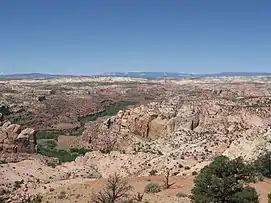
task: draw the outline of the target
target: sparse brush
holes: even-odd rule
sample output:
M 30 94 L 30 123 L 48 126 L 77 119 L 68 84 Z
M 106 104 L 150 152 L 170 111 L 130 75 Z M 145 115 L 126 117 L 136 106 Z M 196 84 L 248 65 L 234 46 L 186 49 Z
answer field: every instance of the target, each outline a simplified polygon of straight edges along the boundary
M 188 197 L 189 196 L 181 192 L 179 192 L 175 195 L 180 198 Z
M 31 195 L 28 196 L 21 199 L 21 201 L 23 203 L 41 203 L 42 201 L 42 196 L 40 195 L 29 196 Z
M 146 193 L 157 193 L 161 192 L 161 186 L 156 183 L 148 183 L 150 184 L 146 185 L 145 190 Z
M 150 176 L 155 176 L 157 174 L 157 170 L 152 170 L 149 172 Z
M 137 192 L 136 197 L 135 195 L 135 200 L 139 202 L 142 202 L 144 194 L 144 193 Z
M 132 188 L 129 184 L 128 186 L 128 182 L 123 180 L 122 179 L 119 174 L 114 174 L 114 175 L 109 177 L 108 181 L 105 188 L 96 194 L 93 194 L 93 196 L 91 200 L 92 203 L 115 203 L 128 198 L 129 197 L 129 193 L 132 189 Z

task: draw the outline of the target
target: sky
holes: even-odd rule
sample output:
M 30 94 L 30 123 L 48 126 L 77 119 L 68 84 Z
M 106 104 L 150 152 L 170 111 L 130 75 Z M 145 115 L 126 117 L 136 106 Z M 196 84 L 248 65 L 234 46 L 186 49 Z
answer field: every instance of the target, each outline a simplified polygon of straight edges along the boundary
M 0 0 L 0 74 L 27 73 L 35 72 L 57 74 L 81 74 L 86 75 L 107 72 L 126 71 L 148 71 L 200 73 L 229 72 L 235 71 L 242 72 L 271 72 L 271 0 L 265 0 L 116 0 Z

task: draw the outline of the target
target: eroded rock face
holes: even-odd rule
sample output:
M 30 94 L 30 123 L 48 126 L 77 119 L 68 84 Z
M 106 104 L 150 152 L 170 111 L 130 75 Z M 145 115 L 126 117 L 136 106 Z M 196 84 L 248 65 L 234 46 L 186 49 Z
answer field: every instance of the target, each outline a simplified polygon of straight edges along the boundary
M 123 149 L 132 153 L 136 152 L 147 151 L 158 154 L 169 154 L 175 151 L 174 155 L 179 158 L 183 157 L 196 159 L 197 161 L 210 160 L 215 156 L 223 154 L 226 150 L 232 155 L 235 148 L 239 151 L 247 152 L 246 143 L 257 143 L 257 138 L 267 132 L 268 128 L 271 124 L 270 113 L 270 108 L 254 108 L 248 107 L 246 103 L 238 100 L 231 100 L 226 97 L 222 98 L 209 99 L 199 98 L 195 100 L 177 97 L 159 102 L 153 102 L 149 104 L 127 109 L 119 112 L 116 116 L 107 118 L 105 121 L 97 121 L 89 124 L 83 134 L 83 138 L 88 141 L 93 148 L 99 150 L 101 145 L 96 144 L 103 140 L 118 140 L 119 148 Z M 252 159 L 258 156 L 254 152 L 250 155 L 240 154 L 247 159 Z M 264 137 L 262 142 L 267 142 Z M 132 149 L 127 150 L 127 146 Z M 229 147 L 231 151 L 227 150 Z
M 34 129 L 30 128 L 22 129 L 21 125 L 15 124 L 11 124 L 10 122 L 6 122 L 1 124 L 0 129 L 0 151 L 4 152 L 5 153 L 35 153 L 37 152 L 36 143 L 36 132 Z
M 92 138 L 98 135 L 101 136 L 104 134 L 106 136 L 115 134 L 120 137 L 129 135 L 132 136 L 137 136 L 141 138 L 146 138 L 149 140 L 154 140 L 158 138 L 167 136 L 181 129 L 194 130 L 205 125 L 204 120 L 206 116 L 205 108 L 209 108 L 209 106 L 202 106 L 202 104 L 192 104 L 188 102 L 185 103 L 178 97 L 169 100 L 161 102 L 153 102 L 147 105 L 142 105 L 138 107 L 127 109 L 119 112 L 116 116 L 109 118 L 104 122 L 96 122 L 95 124 L 91 124 L 85 131 L 84 136 Z

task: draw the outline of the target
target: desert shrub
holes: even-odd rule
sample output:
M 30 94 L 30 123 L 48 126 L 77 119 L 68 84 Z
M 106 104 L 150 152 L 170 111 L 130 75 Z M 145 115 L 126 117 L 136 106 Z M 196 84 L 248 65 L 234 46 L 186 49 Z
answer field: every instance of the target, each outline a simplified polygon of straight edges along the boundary
M 33 195 L 35 196 L 30 196 L 22 198 L 21 201 L 23 203 L 41 203 L 43 198 L 41 195 Z
M 21 188 L 22 185 L 24 181 L 23 180 L 21 181 L 15 181 L 14 183 L 14 187 L 17 188 Z
M 58 199 L 62 199 L 66 198 L 66 192 L 65 191 L 61 191 L 58 197 Z
M 129 193 L 132 189 L 132 188 L 129 184 L 128 186 L 128 182 L 122 179 L 119 174 L 115 174 L 111 176 L 110 176 L 104 189 L 97 193 L 98 194 L 93 194 L 93 196 L 91 200 L 92 203 L 114 203 L 128 201 L 128 202 L 131 201 L 126 199 L 129 198 Z
M 147 193 L 159 193 L 161 190 L 161 186 L 159 184 L 155 183 L 150 183 L 148 184 L 147 184 L 144 191 Z
M 193 171 L 192 174 L 194 176 L 198 175 L 197 171 Z
M 150 176 L 155 176 L 157 174 L 157 170 L 151 170 L 149 173 Z
M 181 192 L 179 192 L 175 195 L 180 198 L 186 197 L 189 196 Z
M 268 203 L 271 203 L 271 193 L 269 193 L 268 196 Z
M 139 202 L 142 202 L 144 195 L 144 193 L 137 192 L 137 194 L 136 194 L 134 199 Z
M 181 164 L 178 165 L 179 168 L 183 168 L 183 165 Z
M 269 178 L 271 178 L 271 153 L 267 153 L 263 155 L 258 158 L 254 163 L 255 166 L 257 171 L 263 176 Z
M 192 201 L 196 203 L 202 203 L 225 202 L 238 203 L 240 202 L 258 203 L 258 197 L 253 189 L 246 187 L 244 187 L 244 183 L 254 182 L 256 177 L 256 172 L 254 167 L 250 164 L 245 164 L 241 158 L 239 158 L 232 160 L 224 156 L 219 156 L 208 166 L 204 167 L 194 181 L 195 185 L 192 191 Z

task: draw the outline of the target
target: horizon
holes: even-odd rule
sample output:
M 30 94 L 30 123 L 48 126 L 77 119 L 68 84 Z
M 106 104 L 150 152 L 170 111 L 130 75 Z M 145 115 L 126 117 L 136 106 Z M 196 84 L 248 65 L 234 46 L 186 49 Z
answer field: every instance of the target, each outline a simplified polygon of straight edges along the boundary
M 43 72 L 17 72 L 10 74 L 1 74 L 0 72 L 0 76 L 13 76 L 18 75 L 22 76 L 35 75 L 44 75 L 55 76 L 53 75 L 60 76 L 100 76 L 108 74 L 108 75 L 116 73 L 173 73 L 182 74 L 201 75 L 210 75 L 227 74 L 267 74 L 271 74 L 271 70 L 270 72 L 259 72 L 255 71 L 247 72 L 240 71 L 242 72 L 236 71 L 219 72 L 205 73 L 193 73 L 183 72 L 165 71 L 131 71 L 121 72 L 118 71 L 114 72 L 108 72 L 89 74 L 54 74 Z
M 171 72 L 204 74 L 227 72 L 255 72 L 269 73 L 271 61 L 271 26 L 269 22 L 271 2 L 267 1 L 256 2 L 251 0 L 223 1 L 207 0 L 203 2 L 198 2 L 194 0 L 183 2 L 176 0 L 166 2 L 162 0 L 154 1 L 131 1 L 117 0 L 113 2 L 109 0 L 91 1 L 77 0 L 79 1 L 51 0 L 42 2 L 33 0 L 22 1 L 18 0 L 6 1 L 1 4 L 2 10 L 0 14 L 0 75 L 36 73 L 64 75 L 90 75 L 109 72 Z

